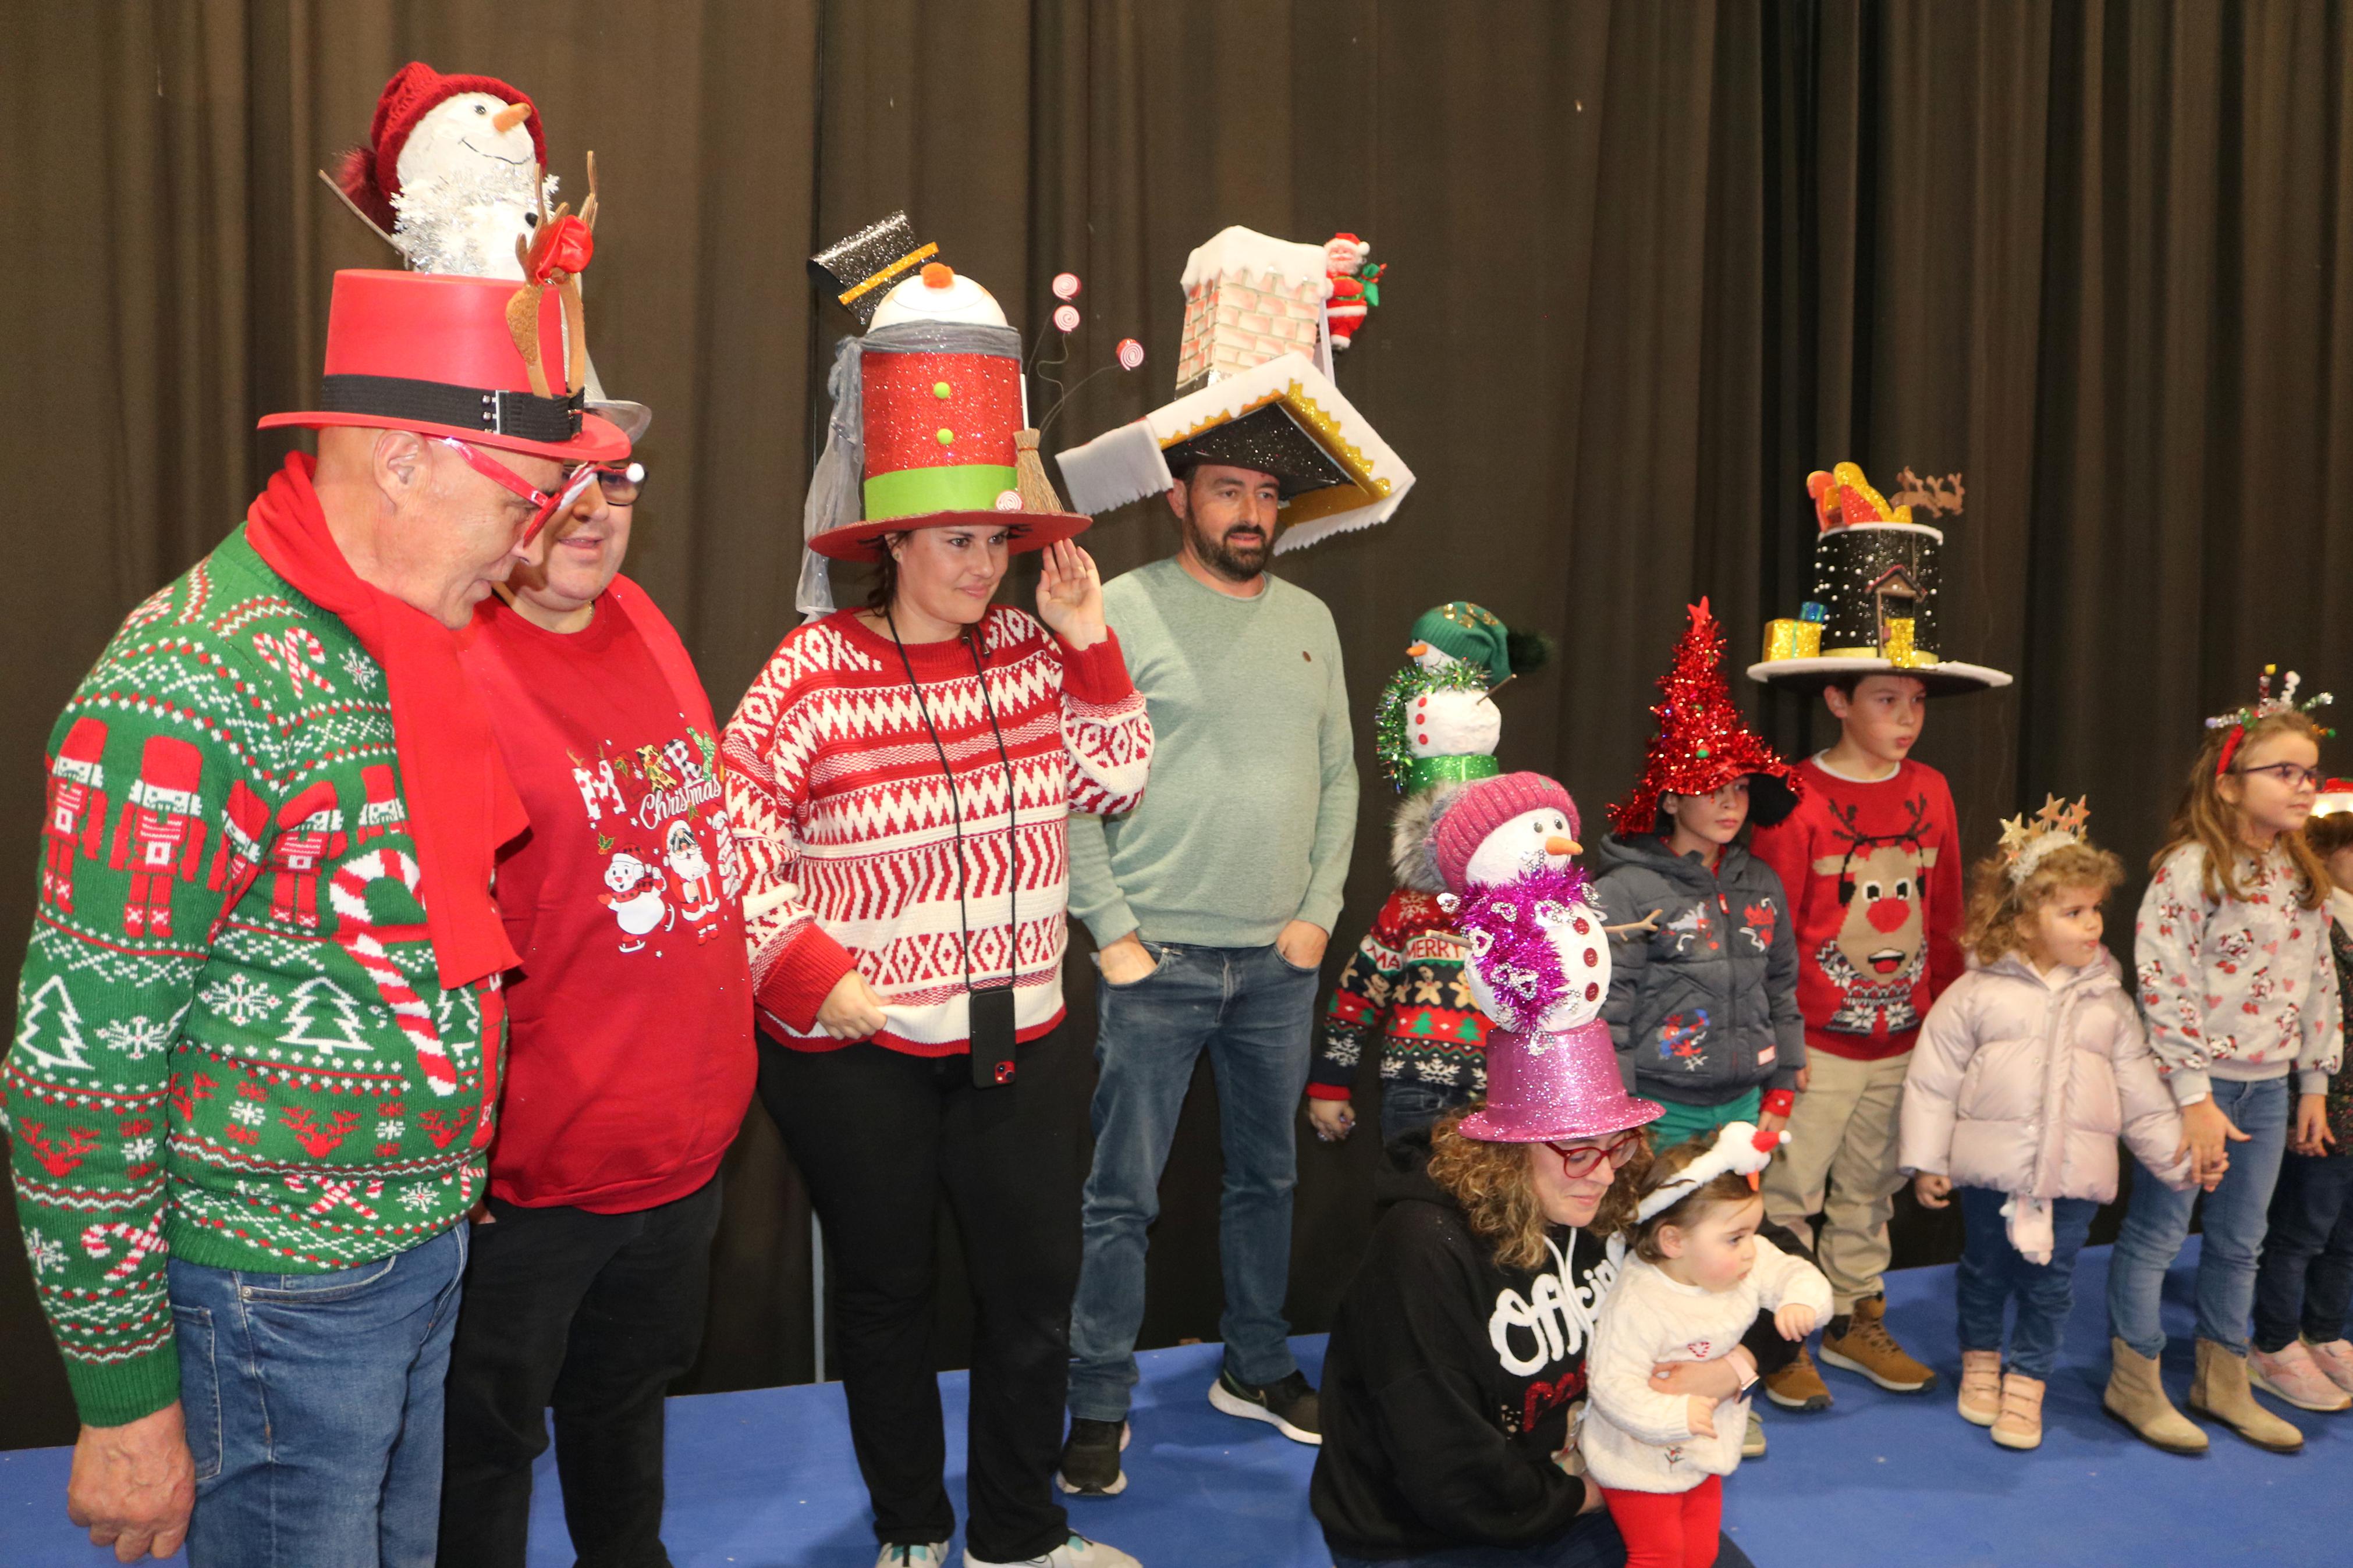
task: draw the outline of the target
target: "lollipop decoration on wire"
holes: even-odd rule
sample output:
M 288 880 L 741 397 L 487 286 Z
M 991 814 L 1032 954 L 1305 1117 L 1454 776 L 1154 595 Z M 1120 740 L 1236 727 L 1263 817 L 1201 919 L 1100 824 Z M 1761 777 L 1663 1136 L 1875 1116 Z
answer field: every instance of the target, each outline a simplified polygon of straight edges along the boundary
M 1113 370 L 1133 372 L 1143 364 L 1145 353 L 1141 343 L 1134 338 L 1123 338 L 1116 346 L 1113 363 L 1098 368 L 1067 387 L 1060 378 L 1047 373 L 1063 369 L 1070 360 L 1069 339 L 1082 325 L 1083 316 L 1073 302 L 1082 289 L 1082 281 L 1074 272 L 1058 272 L 1050 285 L 1052 295 L 1059 301 L 1031 344 L 1028 372 L 1044 384 L 1055 388 L 1054 399 L 1031 430 L 1023 434 L 1031 449 L 1073 395 L 1094 379 Z M 1039 355 L 1049 326 L 1054 332 L 1050 358 Z

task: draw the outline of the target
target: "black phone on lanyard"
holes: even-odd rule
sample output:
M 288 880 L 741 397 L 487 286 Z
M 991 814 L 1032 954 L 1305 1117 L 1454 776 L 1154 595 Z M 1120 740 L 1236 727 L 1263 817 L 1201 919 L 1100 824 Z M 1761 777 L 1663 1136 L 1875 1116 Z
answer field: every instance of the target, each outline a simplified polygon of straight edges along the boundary
M 976 987 L 969 991 L 969 1039 L 973 1080 L 976 1088 L 996 1088 L 1012 1083 L 1017 1074 L 1015 988 L 1009 982 Z

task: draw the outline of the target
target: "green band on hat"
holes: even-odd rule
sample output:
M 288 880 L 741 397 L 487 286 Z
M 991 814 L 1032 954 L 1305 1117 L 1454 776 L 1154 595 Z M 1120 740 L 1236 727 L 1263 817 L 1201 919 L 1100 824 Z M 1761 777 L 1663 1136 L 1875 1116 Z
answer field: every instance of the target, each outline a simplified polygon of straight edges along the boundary
M 1013 467 L 978 464 L 912 468 L 867 478 L 863 487 L 865 518 L 871 522 L 942 511 L 993 510 L 998 495 L 1018 486 Z
M 1499 775 L 1502 770 L 1496 757 L 1487 753 L 1423 756 L 1414 758 L 1409 767 L 1407 793 L 1418 793 L 1440 783 L 1466 783 Z

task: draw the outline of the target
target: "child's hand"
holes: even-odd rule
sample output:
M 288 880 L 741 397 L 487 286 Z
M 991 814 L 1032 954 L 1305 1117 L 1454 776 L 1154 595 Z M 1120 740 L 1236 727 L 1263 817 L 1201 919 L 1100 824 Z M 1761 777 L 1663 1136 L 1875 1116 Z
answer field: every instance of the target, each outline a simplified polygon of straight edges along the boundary
M 1713 1420 L 1714 1402 L 1702 1397 L 1693 1397 L 1688 1400 L 1688 1425 L 1694 1436 L 1715 1437 L 1717 1432 Z
M 1948 1177 L 1941 1174 L 1923 1172 L 1915 1176 L 1913 1184 L 1915 1196 L 1922 1206 L 1932 1209 L 1941 1209 L 1948 1206 L 1952 1184 Z
M 1775 1312 L 1775 1325 L 1785 1340 L 1802 1341 L 1817 1324 L 1817 1312 L 1809 1305 L 1792 1302 L 1784 1305 Z
M 2298 1096 L 2294 1129 L 2290 1142 L 2291 1149 L 2297 1153 L 2313 1157 L 2323 1156 L 2328 1152 L 2327 1145 L 2336 1142 L 2327 1121 L 2325 1095 L 2308 1093 Z
M 1351 1100 L 1331 1100 L 1310 1097 L 1305 1100 L 1308 1117 L 1319 1140 L 1329 1143 L 1345 1140 L 1353 1130 L 1355 1120 Z
M 2228 1165 L 2227 1143 L 2231 1142 L 2248 1142 L 2251 1136 L 2240 1130 L 2210 1097 L 2184 1108 L 2181 1113 L 2185 1140 L 2189 1147 L 2199 1182 L 2211 1192 Z

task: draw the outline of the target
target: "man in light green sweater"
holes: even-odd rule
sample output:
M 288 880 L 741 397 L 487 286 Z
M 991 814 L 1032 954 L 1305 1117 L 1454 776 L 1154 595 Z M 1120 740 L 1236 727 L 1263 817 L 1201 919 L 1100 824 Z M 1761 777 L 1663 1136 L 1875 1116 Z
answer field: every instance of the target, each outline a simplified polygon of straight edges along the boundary
M 1091 1113 L 1097 1147 L 1084 1201 L 1084 1258 L 1071 1320 L 1071 1433 L 1060 1479 L 1071 1492 L 1115 1493 L 1145 1296 L 1145 1232 L 1158 1212 L 1157 1186 L 1198 1058 L 1207 1049 L 1219 1083 L 1225 1173 L 1220 1217 L 1225 1363 L 1209 1400 L 1229 1414 L 1270 1422 L 1298 1442 L 1319 1442 L 1315 1394 L 1289 1352 L 1284 1311 L 1295 1179 L 1294 1114 L 1305 1084 L 1319 967 L 1338 912 L 1355 829 L 1358 790 L 1340 652 L 1332 616 L 1320 599 L 1264 572 L 1287 480 L 1245 464 L 1251 452 L 1200 446 L 1167 496 L 1183 534 L 1178 553 L 1108 584 L 1105 606 L 1157 739 L 1149 789 L 1133 815 L 1109 822 L 1075 815 L 1070 823 L 1071 910 L 1091 927 L 1100 949 L 1098 1087 Z

